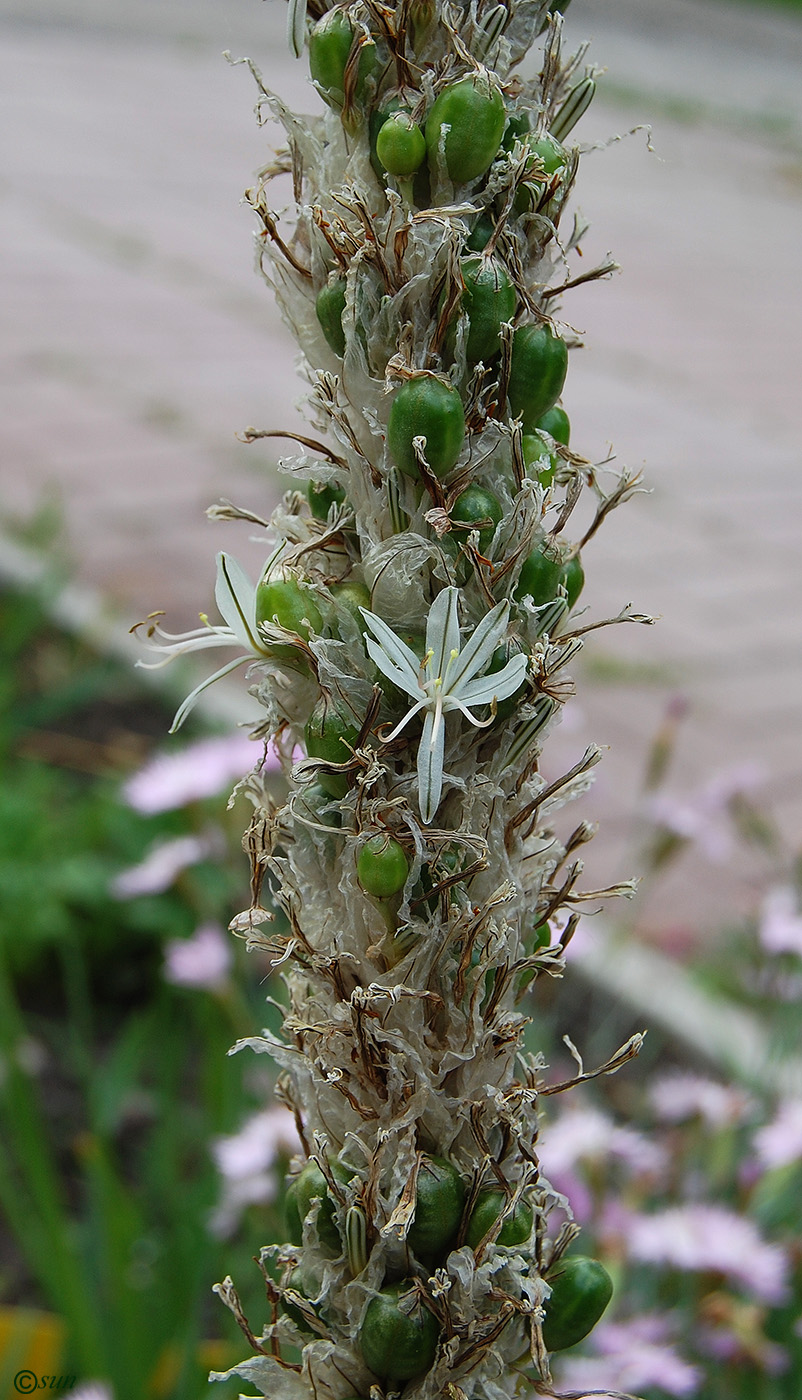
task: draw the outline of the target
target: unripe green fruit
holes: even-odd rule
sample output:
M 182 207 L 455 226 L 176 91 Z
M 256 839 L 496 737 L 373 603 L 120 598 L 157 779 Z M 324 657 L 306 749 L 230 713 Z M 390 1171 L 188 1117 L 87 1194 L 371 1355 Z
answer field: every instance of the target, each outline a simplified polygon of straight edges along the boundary
M 322 632 L 323 618 L 312 590 L 294 579 L 282 579 L 264 580 L 257 587 L 255 608 L 257 625 L 277 621 L 279 625 L 296 634 L 306 642 L 312 633 Z M 306 663 L 297 648 L 288 643 L 262 643 L 268 655 L 276 659 L 292 663 L 298 668 L 304 668 Z
M 322 696 L 314 707 L 304 728 L 304 734 L 308 757 L 335 763 L 345 763 L 351 756 L 351 749 L 355 745 L 359 732 L 359 728 L 334 705 Z M 319 786 L 334 797 L 343 797 L 348 790 L 349 782 L 346 774 L 334 774 L 321 771 L 318 778 Z
M 407 1235 L 407 1242 L 419 1259 L 426 1260 L 441 1256 L 455 1236 L 459 1227 L 465 1200 L 465 1186 L 459 1173 L 448 1160 L 437 1157 L 423 1156 L 417 1179 L 415 1217 Z
M 324 285 L 316 297 L 315 306 L 316 315 L 328 345 L 336 355 L 342 358 L 345 352 L 345 334 L 342 322 L 342 318 L 345 307 L 346 278 L 340 277 Z
M 536 428 L 549 433 L 554 440 L 564 446 L 568 446 L 570 439 L 570 421 L 563 408 L 555 404 L 537 421 Z
M 416 1298 L 410 1281 L 387 1285 L 370 1301 L 359 1332 L 359 1343 L 365 1363 L 374 1374 L 387 1381 L 396 1382 L 409 1380 L 429 1370 L 434 1360 L 440 1335 L 440 1326 L 433 1314 Z
M 467 242 L 467 248 L 478 253 L 483 251 L 490 239 L 495 229 L 495 223 L 490 213 L 484 212 L 477 218 Z
M 524 596 L 530 595 L 536 605 L 540 606 L 552 601 L 556 597 L 562 573 L 562 566 L 559 560 L 550 557 L 537 548 L 529 554 L 523 564 L 518 583 L 513 595 L 516 601 L 520 601 Z
M 491 543 L 497 526 L 502 518 L 503 512 L 501 504 L 493 493 L 474 483 L 458 496 L 450 513 L 452 521 L 464 524 L 472 528 L 480 522 L 489 521 L 493 523 L 482 525 L 478 532 L 478 541 L 480 553 L 485 554 Z M 460 540 L 467 539 L 469 530 L 453 530 L 443 537 L 443 543 L 450 549 L 455 549 Z
M 370 593 L 365 584 L 355 579 L 350 579 L 342 583 L 331 585 L 330 590 L 337 604 L 351 614 L 361 634 L 364 633 L 365 624 L 360 609 L 364 608 L 370 610 Z
M 369 114 L 368 123 L 370 158 L 371 165 L 378 178 L 382 183 L 385 170 L 378 158 L 377 149 L 378 136 L 384 125 L 391 115 L 403 108 L 399 97 L 393 97 L 382 108 L 374 107 Z
M 502 138 L 501 147 L 505 152 L 511 152 L 516 140 L 524 140 L 530 129 L 529 113 L 523 111 L 510 113 Z
M 566 150 L 548 133 L 543 133 L 538 137 L 531 136 L 525 141 L 531 156 L 538 156 L 542 164 L 535 165 L 534 160 L 529 163 L 530 178 L 517 189 L 513 207 L 516 214 L 520 214 L 539 205 L 546 183 L 551 184 L 554 176 L 564 172 L 568 160 Z M 546 212 L 551 205 L 548 201 Z
M 323 521 L 327 520 L 330 507 L 334 504 L 341 505 L 346 499 L 345 491 L 341 488 L 330 482 L 325 483 L 310 481 L 307 490 L 307 497 L 312 515 L 316 518 Z
M 516 291 L 505 269 L 497 259 L 480 256 L 464 260 L 461 267 L 465 288 L 462 298 L 462 310 L 469 316 L 469 331 L 466 343 L 466 357 L 469 364 L 490 360 L 500 349 L 500 326 L 511 319 L 515 312 L 517 301 Z
M 550 485 L 553 480 L 558 460 L 557 454 L 545 441 L 538 432 L 529 435 L 525 435 L 522 440 L 522 449 L 525 466 L 534 469 L 539 482 L 544 486 Z
M 418 436 L 426 438 L 425 457 L 432 471 L 438 478 L 447 475 L 454 466 L 461 452 L 465 433 L 465 417 L 461 399 L 457 389 L 428 374 L 420 373 L 405 381 L 396 395 L 390 411 L 387 432 L 388 449 L 396 465 L 408 475 L 418 478 L 420 474 L 412 440 Z
M 480 1193 L 470 1217 L 466 1234 L 466 1242 L 472 1249 L 476 1248 L 501 1214 L 507 1200 L 502 1190 L 489 1189 Z M 532 1208 L 526 1201 L 521 1200 L 511 1215 L 505 1220 L 494 1243 L 506 1246 L 513 1246 L 525 1243 L 530 1237 L 534 1220 Z
M 545 1318 L 542 1328 L 545 1347 L 550 1352 L 566 1349 L 575 1345 L 590 1333 L 603 1314 L 612 1297 L 613 1285 L 608 1273 L 600 1261 L 584 1256 L 565 1256 L 546 1277 L 552 1289 L 550 1299 L 544 1304 Z
M 360 851 L 357 862 L 357 873 L 360 884 L 365 892 L 377 898 L 389 898 L 402 889 L 409 873 L 409 862 L 402 846 L 394 837 L 387 835 L 377 835 L 368 839 Z
M 506 118 L 503 99 L 499 90 L 473 78 L 465 78 L 443 90 L 435 101 L 427 117 L 425 132 L 430 166 L 433 171 L 438 169 L 441 132 L 446 125 L 450 128 L 445 137 L 445 163 L 449 177 L 456 185 L 470 181 L 485 173 L 498 152 Z
M 343 9 L 331 9 L 315 25 L 309 37 L 309 63 L 311 76 L 318 86 L 325 101 L 334 109 L 342 109 L 345 100 L 344 75 L 356 32 Z M 369 78 L 377 71 L 379 64 L 375 44 L 371 42 L 361 46 L 355 90 L 357 101 L 363 100 Z
M 522 419 L 524 434 L 533 433 L 539 420 L 556 402 L 562 392 L 567 372 L 568 354 L 565 342 L 545 323 L 520 326 L 514 332 L 508 398 L 511 415 Z
M 567 600 L 569 609 L 573 608 L 583 590 L 585 578 L 584 571 L 579 555 L 575 555 L 567 561 L 562 570 L 561 579 L 566 591 Z
M 303 1238 L 303 1224 L 315 1199 L 320 1198 L 321 1202 L 317 1217 L 318 1234 L 324 1246 L 339 1254 L 341 1250 L 341 1242 L 334 1218 L 334 1206 L 329 1193 L 326 1179 L 316 1162 L 310 1159 L 305 1165 L 300 1174 L 291 1181 L 285 1197 L 285 1210 L 288 1233 L 291 1242 L 300 1245 Z M 351 1172 L 334 1157 L 329 1163 L 333 1175 L 345 1185 L 350 1178 Z
M 568 156 L 565 149 L 555 138 L 545 131 L 538 137 L 531 136 L 526 143 L 529 151 L 533 156 L 537 156 L 542 162 L 547 176 L 551 176 L 566 168 Z
M 376 141 L 376 153 L 379 162 L 388 173 L 398 177 L 407 177 L 415 173 L 422 164 L 426 156 L 426 143 L 423 133 L 413 120 L 408 112 L 398 111 L 388 117 L 380 129 Z

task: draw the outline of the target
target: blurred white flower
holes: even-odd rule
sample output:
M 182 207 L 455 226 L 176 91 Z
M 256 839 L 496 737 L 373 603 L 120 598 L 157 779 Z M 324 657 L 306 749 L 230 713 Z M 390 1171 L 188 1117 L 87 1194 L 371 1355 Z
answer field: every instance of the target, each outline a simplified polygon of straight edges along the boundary
M 114 1400 L 111 1388 L 102 1382 L 91 1381 L 80 1385 L 76 1388 L 69 1391 L 70 1400 Z
M 144 895 L 161 893 L 168 889 L 182 871 L 219 852 L 221 842 L 216 833 L 208 831 L 201 836 L 187 835 L 158 842 L 150 850 L 141 863 L 119 873 L 111 882 L 111 891 L 117 898 L 124 899 Z
M 695 791 L 681 797 L 662 791 L 651 794 L 645 800 L 643 810 L 647 819 L 699 847 L 711 862 L 722 863 L 733 856 L 736 845 L 730 805 L 737 798 L 751 793 L 765 778 L 764 770 L 757 764 L 746 763 L 720 772 Z
M 678 1123 L 696 1116 L 701 1117 L 710 1127 L 720 1127 L 743 1122 L 754 1109 L 754 1101 L 744 1090 L 734 1085 L 726 1085 L 699 1075 L 678 1072 L 668 1074 L 652 1083 L 650 1094 L 653 1108 L 658 1118 L 666 1122 Z
M 795 890 L 789 885 L 775 887 L 768 892 L 762 906 L 758 932 L 761 945 L 769 953 L 778 954 L 788 952 L 802 956 L 802 913 L 799 908 L 799 903 Z
M 560 1389 L 567 1387 L 596 1394 L 605 1386 L 611 1390 L 636 1394 L 647 1388 L 655 1387 L 669 1395 L 679 1397 L 691 1396 L 697 1393 L 703 1378 L 702 1370 L 683 1359 L 666 1341 L 670 1328 L 665 1318 L 653 1314 L 634 1318 L 620 1323 L 601 1323 L 592 1334 L 591 1343 L 596 1353 L 593 1357 L 568 1359 L 559 1366 Z
M 757 1157 L 764 1168 L 769 1169 L 786 1165 L 796 1161 L 802 1161 L 802 1098 L 786 1099 L 781 1103 L 773 1120 L 758 1131 L 755 1136 L 754 1146 Z
M 125 783 L 122 792 L 124 800 L 135 810 L 143 814 L 152 814 L 179 808 L 191 802 L 220 794 L 227 785 L 241 778 L 254 767 L 263 750 L 242 731 L 228 736 L 204 739 L 176 751 L 156 754 Z M 278 768 L 278 758 L 272 745 L 268 750 L 266 768 Z
M 232 1233 L 244 1208 L 251 1204 L 268 1203 L 276 1197 L 279 1188 L 274 1169 L 279 1153 L 292 1155 L 302 1148 L 293 1116 L 285 1107 L 278 1105 L 251 1115 L 236 1134 L 218 1138 L 211 1144 L 211 1152 L 223 1180 L 222 1197 L 210 1220 L 210 1228 L 217 1237 L 226 1237 Z
M 665 1152 L 663 1148 L 632 1128 L 620 1126 L 595 1107 L 575 1104 L 566 1108 L 550 1123 L 539 1152 L 542 1166 L 550 1180 L 559 1180 L 582 1161 L 602 1161 L 612 1157 L 618 1158 L 636 1174 L 651 1174 L 659 1171 L 665 1163 Z
M 710 1271 L 722 1274 L 763 1301 L 773 1304 L 782 1302 L 787 1296 L 788 1257 L 782 1247 L 765 1241 L 752 1221 L 724 1207 L 705 1203 L 694 1203 L 666 1209 L 651 1215 L 629 1215 L 623 1241 L 631 1257 L 644 1262 L 659 1263 L 689 1271 Z
M 170 940 L 165 947 L 164 979 L 172 984 L 202 989 L 215 990 L 225 983 L 232 961 L 230 941 L 224 929 L 219 924 L 209 923 L 199 926 L 190 938 Z

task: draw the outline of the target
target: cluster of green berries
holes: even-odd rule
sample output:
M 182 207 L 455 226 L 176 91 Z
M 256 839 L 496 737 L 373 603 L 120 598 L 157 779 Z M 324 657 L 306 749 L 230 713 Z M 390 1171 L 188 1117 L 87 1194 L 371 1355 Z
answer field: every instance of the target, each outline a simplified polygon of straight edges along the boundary
M 534 1212 L 524 1196 L 498 1224 L 508 1202 L 503 1190 L 496 1188 L 481 1190 L 466 1216 L 466 1187 L 457 1169 L 446 1159 L 423 1155 L 418 1170 L 414 1219 L 406 1234 L 407 1249 L 429 1272 L 438 1267 L 458 1240 L 475 1251 L 494 1236 L 496 1245 L 512 1249 L 527 1245 L 533 1229 Z M 385 1283 L 368 1305 L 359 1332 L 359 1346 L 368 1368 L 384 1381 L 395 1383 L 412 1379 L 431 1368 L 442 1330 L 436 1314 L 425 1306 L 412 1276 Z M 612 1282 L 600 1262 L 583 1256 L 563 1256 L 547 1274 L 551 1295 L 545 1307 L 544 1340 L 549 1352 L 571 1347 L 592 1331 L 612 1296 Z M 344 1250 L 328 1183 L 318 1164 L 310 1159 L 288 1188 L 286 1203 L 288 1233 L 293 1244 L 302 1244 L 304 1219 L 316 1207 L 317 1234 L 324 1249 L 336 1255 Z M 300 1265 L 290 1273 L 289 1286 L 304 1299 L 313 1291 Z M 329 1162 L 334 1181 L 346 1186 L 353 1174 L 338 1158 Z M 309 1321 L 292 1301 L 285 1301 L 284 1308 L 303 1332 L 310 1331 Z

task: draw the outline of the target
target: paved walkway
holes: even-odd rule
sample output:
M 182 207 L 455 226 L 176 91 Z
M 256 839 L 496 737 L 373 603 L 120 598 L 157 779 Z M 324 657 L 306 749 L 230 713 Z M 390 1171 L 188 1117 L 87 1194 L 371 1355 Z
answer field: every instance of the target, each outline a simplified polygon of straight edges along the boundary
M 584 248 L 588 265 L 611 248 L 624 268 L 623 277 L 576 292 L 565 312 L 586 335 L 587 351 L 573 356 L 566 399 L 581 450 L 600 457 L 611 441 L 620 459 L 646 468 L 653 492 L 619 513 L 588 550 L 589 596 L 600 615 L 628 600 L 663 617 L 659 627 L 600 633 L 589 649 L 579 700 L 553 743 L 549 763 L 573 761 L 590 738 L 612 745 L 587 808 L 605 820 L 593 873 L 603 878 L 630 873 L 633 814 L 644 755 L 670 696 L 681 691 L 691 702 L 675 771 L 678 790 L 747 759 L 765 767 L 769 802 L 797 848 L 802 840 L 802 567 L 802 416 L 798 373 L 802 354 L 802 23 L 784 14 L 703 0 L 574 0 L 568 31 L 594 37 L 592 57 L 609 69 L 600 97 L 579 132 L 590 143 L 646 120 L 654 125 L 654 155 L 642 133 L 586 157 L 580 183 L 580 200 L 593 225 Z M 50 489 L 60 493 L 82 580 L 110 594 L 128 619 L 163 605 L 177 630 L 210 605 L 213 551 L 227 546 L 257 570 L 262 551 L 234 527 L 209 526 L 203 508 L 221 495 L 264 508 L 277 491 L 270 451 L 238 445 L 234 432 L 247 424 L 290 427 L 301 384 L 294 374 L 292 341 L 251 268 L 249 212 L 239 206 L 241 192 L 270 149 L 270 136 L 254 127 L 250 76 L 219 58 L 223 47 L 255 57 L 270 83 L 302 111 L 314 102 L 302 65 L 289 60 L 283 41 L 284 8 L 271 0 L 0 0 L 1 125 L 0 430 L 3 510 L 25 514 Z M 713 876 L 694 861 L 640 903 L 643 922 L 663 932 L 694 916 L 711 925 L 750 897 L 749 864 Z

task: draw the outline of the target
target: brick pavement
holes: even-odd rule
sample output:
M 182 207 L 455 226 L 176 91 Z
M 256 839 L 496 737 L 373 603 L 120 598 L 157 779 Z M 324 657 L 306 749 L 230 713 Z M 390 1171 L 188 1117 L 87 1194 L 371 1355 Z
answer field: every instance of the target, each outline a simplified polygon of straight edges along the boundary
M 579 132 L 589 142 L 647 119 L 655 125 L 655 155 L 640 135 L 587 157 L 579 199 L 593 226 L 585 246 L 587 264 L 612 248 L 625 275 L 576 293 L 564 312 L 586 335 L 588 350 L 573 356 L 566 398 L 580 449 L 600 457 L 612 441 L 621 460 L 646 467 L 652 491 L 613 518 L 586 553 L 594 612 L 616 611 L 625 600 L 662 616 L 659 628 L 600 633 L 589 650 L 580 696 L 552 744 L 548 763 L 572 761 L 589 738 L 612 745 L 587 808 L 605 820 L 593 874 L 628 874 L 635 799 L 646 749 L 670 695 L 681 690 L 691 701 L 677 765 L 677 787 L 746 758 L 765 765 L 770 803 L 798 846 L 802 836 L 802 669 L 799 544 L 802 521 L 798 371 L 802 348 L 799 248 L 802 241 L 802 23 L 698 0 L 593 0 L 593 58 L 608 65 L 608 87 Z M 302 68 L 285 56 L 282 7 L 241 0 L 2 0 L 0 15 L 4 149 L 0 180 L 2 247 L 0 434 L 4 510 L 25 513 L 53 486 L 61 495 L 81 579 L 111 595 L 127 618 L 164 605 L 177 628 L 211 605 L 212 553 L 224 544 L 257 569 L 263 551 L 231 527 L 210 527 L 203 508 L 221 495 L 260 505 L 277 490 L 270 451 L 237 445 L 235 431 L 248 423 L 288 427 L 303 386 L 294 373 L 292 343 L 251 268 L 249 215 L 239 196 L 270 145 L 253 124 L 251 79 L 220 60 L 221 48 L 253 53 L 270 83 L 302 110 L 315 102 Z M 752 870 L 748 862 L 713 876 L 693 862 L 640 903 L 640 918 L 663 931 L 694 915 L 705 925 L 748 902 Z M 581 35 L 584 3 L 574 0 L 571 32 Z

